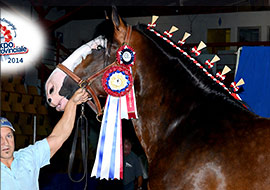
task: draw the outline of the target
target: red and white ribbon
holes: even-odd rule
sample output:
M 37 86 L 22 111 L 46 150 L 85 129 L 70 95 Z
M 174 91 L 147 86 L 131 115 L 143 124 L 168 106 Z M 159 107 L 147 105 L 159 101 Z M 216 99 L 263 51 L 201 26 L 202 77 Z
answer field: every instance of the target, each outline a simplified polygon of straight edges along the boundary
M 232 96 L 237 100 L 238 100 L 242 101 L 241 97 L 237 94 L 235 93 L 231 93 Z M 242 105 L 245 107 L 246 107 L 244 104 Z
M 135 96 L 134 85 L 131 89 L 125 96 L 121 97 L 121 114 L 121 118 L 124 119 L 136 119 L 138 118 L 137 114 L 136 101 Z
M 177 42 L 179 43 L 177 44 L 180 44 L 180 46 L 184 45 L 187 38 L 188 38 L 192 35 L 187 32 L 185 32 L 183 38 Z
M 173 34 L 168 32 L 167 29 L 165 32 L 164 30 L 164 35 L 168 36 L 170 39 L 173 35 Z
M 197 49 L 196 45 L 195 47 L 193 47 L 191 52 L 193 53 L 197 56 L 199 56 L 201 53 L 201 51 L 197 50 Z
M 138 117 L 137 112 L 136 101 L 135 94 L 134 85 L 133 85 L 129 92 L 125 95 L 126 96 L 121 97 L 121 118 L 124 119 L 137 119 Z M 130 67 L 130 71 L 132 74 L 132 70 Z
M 240 87 L 236 86 L 236 82 L 232 82 L 230 86 L 231 87 L 233 88 L 234 92 L 236 92 L 240 89 L 238 88 Z
M 179 40 L 178 43 L 179 45 L 180 43 L 180 47 L 181 46 L 185 44 L 185 40 L 181 41 L 183 40 Z
M 169 36 L 167 37 L 171 38 L 173 34 L 172 33 L 177 31 L 178 29 L 178 28 L 174 26 L 173 25 L 169 31 L 166 31 L 168 30 L 164 31 L 164 35 Z
M 222 75 L 221 72 L 217 72 L 219 73 L 216 73 L 216 77 L 222 79 L 220 80 L 225 80 L 226 76 L 227 75 Z
M 151 22 L 149 23 L 147 28 L 149 29 L 152 28 L 156 27 L 156 22 L 159 17 L 160 16 L 157 16 L 153 15 L 152 18 Z
M 206 60 L 205 65 L 207 65 L 209 69 L 213 67 L 214 65 L 214 63 L 209 60 Z
M 155 34 L 157 36 L 168 42 L 170 44 L 180 52 L 192 61 L 197 66 L 201 69 L 202 69 L 204 73 L 220 85 L 225 89 L 223 90 L 225 90 L 236 99 L 239 100 L 241 100 L 241 98 L 234 93 L 233 93 L 222 83 L 209 73 L 198 61 L 193 58 L 186 52 L 176 45 L 170 40 L 161 35 L 161 34 L 153 29 L 148 28 L 150 29 L 149 30 Z M 228 69 L 225 70 L 227 70 L 226 72 L 222 72 L 224 73 L 228 72 Z
M 205 63 L 208 67 L 209 69 L 213 67 L 215 63 L 216 62 L 220 60 L 220 58 L 216 55 L 212 58 L 211 62 L 210 60 L 206 60 Z M 222 73 L 222 75 L 226 74 L 227 73 Z M 226 72 L 228 71 L 226 70 L 225 70 Z
M 156 23 L 152 23 L 154 24 L 150 23 L 146 26 L 148 26 L 148 28 L 152 28 L 156 27 Z
M 202 41 L 201 41 L 198 46 L 199 47 L 194 46 L 196 47 L 193 47 L 191 52 L 195 54 L 197 56 L 199 56 L 201 53 L 201 51 L 199 51 L 206 47 L 206 44 Z

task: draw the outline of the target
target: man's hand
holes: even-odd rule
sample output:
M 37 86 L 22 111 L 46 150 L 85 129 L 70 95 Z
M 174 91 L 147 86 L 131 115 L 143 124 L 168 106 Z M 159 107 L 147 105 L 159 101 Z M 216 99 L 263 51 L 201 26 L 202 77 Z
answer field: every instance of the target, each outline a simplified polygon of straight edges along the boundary
M 87 101 L 89 97 L 89 94 L 85 91 L 87 90 L 79 88 L 74 94 L 68 102 L 65 108 L 65 110 L 62 117 L 58 122 L 54 128 L 52 132 L 47 138 L 48 143 L 50 147 L 50 152 L 51 157 L 55 154 L 62 145 L 70 135 L 74 126 L 75 119 L 76 113 L 76 109 L 77 105 Z
M 86 91 L 85 89 L 81 88 L 79 88 L 74 94 L 71 98 L 70 101 L 74 102 L 76 105 L 80 104 L 87 101 L 89 97 L 89 95 Z

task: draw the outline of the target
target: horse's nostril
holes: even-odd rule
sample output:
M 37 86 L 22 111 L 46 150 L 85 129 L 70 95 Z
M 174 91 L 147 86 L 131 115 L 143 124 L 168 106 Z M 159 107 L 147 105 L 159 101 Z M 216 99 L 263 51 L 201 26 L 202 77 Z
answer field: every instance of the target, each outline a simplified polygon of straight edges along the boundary
M 50 98 L 48 98 L 48 102 L 51 103 L 52 99 Z

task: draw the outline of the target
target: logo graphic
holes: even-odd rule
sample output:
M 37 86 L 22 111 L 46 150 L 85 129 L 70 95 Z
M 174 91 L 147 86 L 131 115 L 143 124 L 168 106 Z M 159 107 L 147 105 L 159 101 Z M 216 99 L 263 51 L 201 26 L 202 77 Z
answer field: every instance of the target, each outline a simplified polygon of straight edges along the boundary
M 1 75 L 8 75 L 14 73 L 24 72 L 28 69 L 34 68 L 34 64 L 40 63 L 41 55 L 44 51 L 45 46 L 44 39 L 45 41 L 44 35 L 41 29 L 38 24 L 34 21 L 26 17 L 27 13 L 22 13 L 19 11 L 14 12 L 8 11 L 4 9 L 0 9 L 1 14 L 0 21 L 0 53 L 1 71 Z
M 24 54 L 28 53 L 29 49 L 27 47 L 21 46 L 15 46 L 15 43 L 13 42 L 13 38 L 16 38 L 16 27 L 10 22 L 4 18 L 1 18 L 0 21 L 1 36 L 0 55 L 2 56 L 20 54 Z

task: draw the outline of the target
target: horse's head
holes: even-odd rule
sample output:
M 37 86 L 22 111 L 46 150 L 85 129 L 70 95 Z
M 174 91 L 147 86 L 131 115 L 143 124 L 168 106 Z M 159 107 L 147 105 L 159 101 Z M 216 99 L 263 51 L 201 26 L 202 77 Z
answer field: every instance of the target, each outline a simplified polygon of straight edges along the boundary
M 51 107 L 56 107 L 57 112 L 58 111 L 63 111 L 68 100 L 78 87 L 79 86 L 71 83 L 72 87 L 71 89 L 62 89 L 63 93 L 59 93 L 63 87 L 64 81 L 68 79 L 69 77 L 63 71 L 58 68 L 56 68 L 52 73 L 48 79 L 45 86 L 47 101 Z M 97 50 L 101 49 L 103 48 L 100 48 L 105 46 L 105 40 L 101 35 L 93 40 L 83 45 L 70 55 L 62 64 L 68 68 L 70 70 L 74 72 L 75 68 L 79 65 L 84 66 L 88 60 L 89 60 L 91 52 Z M 85 64 L 81 64 L 81 63 L 85 63 Z
M 127 27 L 122 20 L 118 15 L 116 9 L 113 8 L 112 15 L 112 19 L 106 21 L 106 32 L 100 34 L 102 35 L 82 46 L 69 56 L 69 57 L 61 64 L 65 66 L 75 74 L 81 79 L 85 80 L 94 75 L 115 61 L 116 57 L 116 52 L 119 47 L 125 40 L 125 36 L 127 31 Z M 46 90 L 47 101 L 51 107 L 55 107 L 59 111 L 63 111 L 68 100 L 73 94 L 79 86 L 75 81 L 58 68 L 56 68 L 51 75 L 47 81 L 45 86 Z M 90 85 L 94 92 L 98 96 L 105 96 L 107 95 L 103 88 L 102 89 L 101 78 L 103 73 L 101 73 L 92 80 Z M 108 28 L 112 26 L 112 29 Z M 110 33 L 107 31 L 111 31 Z

